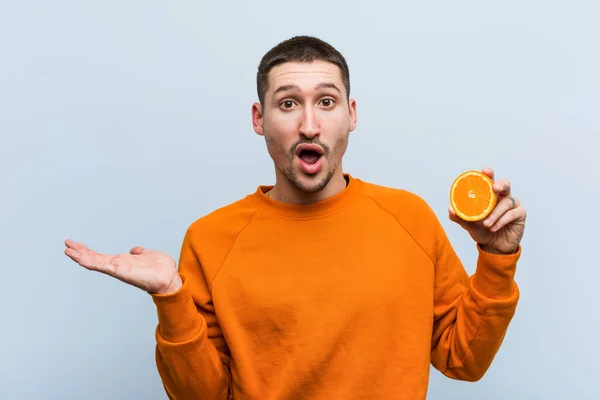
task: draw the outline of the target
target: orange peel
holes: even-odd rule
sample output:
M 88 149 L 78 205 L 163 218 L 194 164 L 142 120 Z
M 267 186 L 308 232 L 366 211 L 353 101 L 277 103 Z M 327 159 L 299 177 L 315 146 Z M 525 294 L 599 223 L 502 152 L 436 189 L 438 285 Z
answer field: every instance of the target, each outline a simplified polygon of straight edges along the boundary
M 497 204 L 497 196 L 492 187 L 494 183 L 490 177 L 479 171 L 475 170 L 471 170 L 462 173 L 456 177 L 451 186 L 450 191 L 450 204 L 457 216 L 466 221 L 478 221 L 483 219 L 489 215 Z

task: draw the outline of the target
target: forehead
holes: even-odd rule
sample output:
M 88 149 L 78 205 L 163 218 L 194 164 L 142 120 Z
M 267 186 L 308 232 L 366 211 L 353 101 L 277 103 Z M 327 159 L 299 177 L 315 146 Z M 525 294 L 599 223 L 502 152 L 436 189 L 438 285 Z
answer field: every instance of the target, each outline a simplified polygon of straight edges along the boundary
M 308 63 L 288 62 L 278 65 L 272 68 L 268 75 L 268 84 L 269 92 L 276 90 L 279 86 L 292 84 L 307 89 L 314 87 L 317 83 L 327 82 L 334 83 L 343 91 L 343 85 L 340 68 L 335 64 L 319 60 Z

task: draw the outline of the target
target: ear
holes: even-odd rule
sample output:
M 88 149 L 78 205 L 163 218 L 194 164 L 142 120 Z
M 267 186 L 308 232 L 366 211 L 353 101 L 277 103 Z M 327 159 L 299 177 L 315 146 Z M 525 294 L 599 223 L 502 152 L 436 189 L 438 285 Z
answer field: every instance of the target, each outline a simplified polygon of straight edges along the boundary
M 257 134 L 262 136 L 264 135 L 263 124 L 263 120 L 262 107 L 260 103 L 256 102 L 255 102 L 252 107 L 252 119 L 253 127 L 255 131 Z
M 350 132 L 351 132 L 356 128 L 357 120 L 356 102 L 355 99 L 350 98 L 352 99 L 349 99 L 349 106 L 350 126 Z

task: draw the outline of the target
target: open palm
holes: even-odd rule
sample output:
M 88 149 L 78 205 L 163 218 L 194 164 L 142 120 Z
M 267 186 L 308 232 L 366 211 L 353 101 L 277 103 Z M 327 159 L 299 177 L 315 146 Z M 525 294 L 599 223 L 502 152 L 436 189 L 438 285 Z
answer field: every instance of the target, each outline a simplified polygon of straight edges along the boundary
M 141 247 L 133 247 L 129 254 L 120 254 L 114 255 L 98 253 L 81 244 L 69 239 L 65 241 L 65 254 L 84 268 L 106 274 L 139 288 L 149 293 L 169 293 L 177 290 L 181 283 L 180 279 L 177 273 L 175 260 L 167 254 L 159 251 L 148 250 Z

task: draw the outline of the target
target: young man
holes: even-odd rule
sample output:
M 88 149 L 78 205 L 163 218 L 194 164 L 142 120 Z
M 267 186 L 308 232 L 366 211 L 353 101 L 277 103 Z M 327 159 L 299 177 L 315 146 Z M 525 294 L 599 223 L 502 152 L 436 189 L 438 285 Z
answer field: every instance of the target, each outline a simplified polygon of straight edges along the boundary
M 479 256 L 475 273 L 469 278 L 432 210 L 420 197 L 407 191 L 370 184 L 343 172 L 342 161 L 350 133 L 356 126 L 356 101 L 350 98 L 349 70 L 342 55 L 325 42 L 311 37 L 295 37 L 274 47 L 262 58 L 257 77 L 259 102 L 252 106 L 254 131 L 264 137 L 276 170 L 275 186 L 259 186 L 256 191 L 193 222 L 184 236 L 178 268 L 174 259 L 165 253 L 134 247 L 128 255 L 100 255 L 68 239 L 66 254 L 84 267 L 114 276 L 151 294 L 158 311 L 156 363 L 169 399 L 425 399 L 431 364 L 450 378 L 472 381 L 480 379 L 490 365 L 502 341 L 517 304 L 519 293 L 514 278 L 527 212 L 511 195 L 509 182 L 502 180 L 493 185 L 500 198 L 492 214 L 480 223 L 463 222 L 449 208 L 449 217 L 466 229 L 475 242 Z M 492 170 L 483 170 L 493 178 Z

